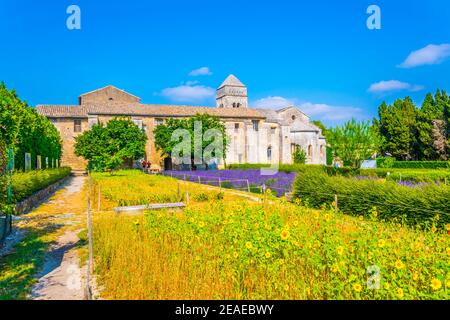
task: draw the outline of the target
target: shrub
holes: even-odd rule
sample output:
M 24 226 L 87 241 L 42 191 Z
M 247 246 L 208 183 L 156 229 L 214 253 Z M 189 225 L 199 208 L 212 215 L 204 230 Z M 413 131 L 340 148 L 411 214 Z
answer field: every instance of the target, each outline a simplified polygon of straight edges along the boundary
M 17 203 L 25 199 L 33 194 L 38 191 L 45 188 L 67 176 L 71 173 L 71 169 L 67 167 L 62 168 L 24 172 L 25 173 L 14 173 L 12 182 L 13 192 L 13 201 Z
M 395 158 L 391 157 L 381 157 L 376 159 L 377 168 L 392 168 L 395 162 Z
M 299 173 L 294 183 L 294 197 L 302 199 L 306 203 L 318 208 L 324 205 L 331 205 L 334 201 L 334 194 L 338 194 L 338 201 L 339 209 L 346 214 L 362 216 L 369 216 L 375 206 L 381 219 L 402 221 L 411 225 L 429 225 L 433 223 L 441 225 L 450 222 L 448 199 L 450 199 L 450 187 L 431 184 L 413 187 L 402 186 L 392 181 L 348 178 L 340 176 L 331 177 L 324 173 L 306 172 Z M 440 214 L 440 219 L 436 222 L 434 218 Z
M 306 159 L 307 157 L 306 153 L 301 147 L 297 147 L 295 150 L 293 156 L 295 165 L 296 164 L 304 164 L 306 163 Z

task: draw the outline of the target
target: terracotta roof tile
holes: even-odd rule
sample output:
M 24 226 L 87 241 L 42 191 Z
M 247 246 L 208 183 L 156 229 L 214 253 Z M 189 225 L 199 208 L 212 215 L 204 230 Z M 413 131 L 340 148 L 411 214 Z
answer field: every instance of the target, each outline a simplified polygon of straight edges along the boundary
M 130 116 L 179 117 L 185 117 L 192 116 L 198 113 L 205 113 L 225 118 L 258 118 L 262 119 L 266 117 L 256 109 L 242 108 L 218 108 L 208 107 L 186 106 L 165 105 L 147 104 L 132 104 L 110 103 L 106 105 L 41 105 L 37 106 L 38 113 L 48 117 L 67 117 L 71 118 L 84 117 L 88 117 L 88 115 L 115 115 L 119 116 L 123 115 Z

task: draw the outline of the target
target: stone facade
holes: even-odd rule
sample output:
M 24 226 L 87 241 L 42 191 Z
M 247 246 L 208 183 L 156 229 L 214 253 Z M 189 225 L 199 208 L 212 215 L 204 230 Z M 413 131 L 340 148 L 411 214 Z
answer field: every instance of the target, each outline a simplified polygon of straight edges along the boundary
M 147 133 L 146 158 L 155 167 L 164 168 L 165 161 L 160 155 L 155 146 L 153 132 L 158 124 L 169 118 L 184 118 L 192 116 L 198 113 L 205 113 L 220 117 L 225 124 L 230 143 L 226 157 L 227 164 L 238 163 L 277 163 L 288 164 L 293 162 L 292 154 L 296 147 L 302 147 L 308 155 L 307 162 L 311 164 L 326 164 L 326 142 L 320 129 L 311 123 L 308 116 L 293 106 L 278 110 L 272 109 L 256 109 L 249 107 L 246 86 L 231 74 L 217 90 L 216 108 L 205 107 L 141 104 L 139 98 L 122 90 L 110 86 L 84 94 L 79 99 L 79 105 L 74 106 L 52 105 L 41 105 L 37 107 L 39 113 L 48 117 L 59 131 L 63 140 L 63 155 L 61 161 L 62 165 L 70 166 L 75 170 L 84 170 L 87 164 L 84 160 L 74 155 L 74 141 L 75 137 L 99 122 L 105 123 L 117 116 L 128 117 Z M 218 160 L 218 166 L 222 165 L 222 161 Z

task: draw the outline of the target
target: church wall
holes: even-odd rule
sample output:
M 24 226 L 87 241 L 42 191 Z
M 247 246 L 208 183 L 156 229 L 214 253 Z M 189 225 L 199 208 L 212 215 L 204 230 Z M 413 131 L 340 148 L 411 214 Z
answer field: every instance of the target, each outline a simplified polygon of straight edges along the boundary
M 140 103 L 140 98 L 130 95 L 123 91 L 108 87 L 101 90 L 93 91 L 95 92 L 88 93 L 79 97 L 79 104 L 101 104 L 114 102 L 121 103 Z

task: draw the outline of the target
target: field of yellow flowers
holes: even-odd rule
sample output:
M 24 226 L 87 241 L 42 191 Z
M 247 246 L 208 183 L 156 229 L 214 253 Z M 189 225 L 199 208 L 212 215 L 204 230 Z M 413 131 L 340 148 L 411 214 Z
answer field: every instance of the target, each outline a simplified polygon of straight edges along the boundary
M 145 175 L 136 171 L 123 171 L 113 174 L 93 174 L 93 199 L 97 199 L 96 190 L 101 189 L 102 211 L 94 212 L 94 247 L 95 267 L 103 298 L 110 299 L 450 299 L 450 235 L 433 228 L 429 231 L 416 230 L 398 224 L 379 222 L 376 208 L 372 209 L 370 218 L 346 216 L 331 210 L 331 204 L 324 204 L 323 210 L 315 210 L 268 196 L 259 201 L 248 199 L 237 194 L 191 183 L 180 182 L 168 177 Z M 185 192 L 189 190 L 190 204 L 183 210 L 150 211 L 135 215 L 125 215 L 109 212 L 114 206 L 185 200 Z

